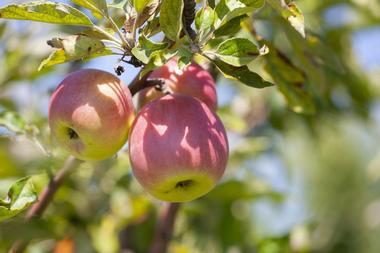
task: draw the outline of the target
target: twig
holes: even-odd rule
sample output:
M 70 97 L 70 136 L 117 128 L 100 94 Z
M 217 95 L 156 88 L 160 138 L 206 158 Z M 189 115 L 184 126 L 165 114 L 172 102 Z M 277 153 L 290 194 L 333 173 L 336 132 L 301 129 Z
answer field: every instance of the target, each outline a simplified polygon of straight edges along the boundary
M 176 217 L 181 204 L 177 203 L 165 203 L 165 204 L 159 218 L 154 237 L 152 245 L 150 249 L 149 253 L 167 253 L 167 248 L 173 233 Z
M 82 161 L 77 159 L 72 156 L 70 156 L 65 162 L 61 169 L 57 173 L 50 181 L 49 183 L 39 196 L 38 202 L 33 205 L 28 211 L 26 215 L 26 220 L 29 220 L 35 217 L 41 216 L 53 198 L 55 194 L 58 189 L 62 184 L 70 173 L 72 171 L 80 165 Z M 10 253 L 19 253 L 23 252 L 29 242 L 20 240 L 15 242 L 9 252 Z
M 185 32 L 187 33 L 192 41 L 194 41 L 196 37 L 196 33 L 192 28 L 191 26 L 195 18 L 195 10 L 196 4 L 195 0 L 184 0 L 184 6 L 182 20 L 184 27 Z
M 182 20 L 183 25 L 185 34 L 190 38 L 190 48 L 193 53 L 198 53 L 201 51 L 198 44 L 197 39 L 197 35 L 196 33 L 191 26 L 194 21 L 195 17 L 195 8 L 196 4 L 195 0 L 184 0 L 184 6 Z

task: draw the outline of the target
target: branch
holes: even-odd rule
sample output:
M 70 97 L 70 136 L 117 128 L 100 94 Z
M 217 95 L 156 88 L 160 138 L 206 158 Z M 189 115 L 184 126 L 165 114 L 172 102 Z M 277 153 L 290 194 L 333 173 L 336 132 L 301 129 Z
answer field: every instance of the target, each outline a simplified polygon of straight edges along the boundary
M 192 41 L 194 41 L 196 37 L 196 33 L 192 28 L 191 26 L 195 18 L 195 10 L 196 4 L 195 0 L 184 0 L 184 6 L 182 19 L 184 27 L 185 32 L 187 33 Z
M 26 220 L 31 220 L 32 218 L 41 216 L 50 203 L 59 187 L 60 187 L 70 173 L 72 171 L 80 165 L 82 161 L 77 159 L 70 155 L 67 159 L 61 169 L 57 173 L 50 181 L 46 187 L 41 193 L 39 197 L 39 201 L 33 205 L 28 211 L 26 215 Z M 10 253 L 19 253 L 23 252 L 29 242 L 20 240 L 15 242 L 9 252 Z
M 189 36 L 190 40 L 190 48 L 193 53 L 198 53 L 201 51 L 199 47 L 197 39 L 197 35 L 196 33 L 191 26 L 194 21 L 195 17 L 195 13 L 196 1 L 194 0 L 184 0 L 184 6 L 182 18 L 182 22 L 184 27 L 184 31 L 187 36 Z
M 159 218 L 154 237 L 153 242 L 150 249 L 149 253 L 163 253 L 167 252 L 167 248 L 173 233 L 176 217 L 181 203 L 165 203 L 165 204 Z

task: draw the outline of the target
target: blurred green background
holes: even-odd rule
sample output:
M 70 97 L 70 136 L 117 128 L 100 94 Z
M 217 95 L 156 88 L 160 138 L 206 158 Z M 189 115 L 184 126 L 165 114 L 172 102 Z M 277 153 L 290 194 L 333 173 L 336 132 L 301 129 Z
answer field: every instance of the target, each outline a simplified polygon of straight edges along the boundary
M 285 22 L 279 22 L 279 16 L 267 5 L 248 21 L 273 49 L 270 54 L 253 62 L 250 67 L 270 80 L 270 71 L 278 71 L 275 82 L 279 86 L 258 90 L 218 77 L 219 114 L 228 131 L 231 153 L 227 172 L 222 181 L 213 191 L 198 200 L 182 205 L 176 223 L 173 238 L 169 246 L 169 253 L 237 253 L 241 252 L 278 253 L 303 252 L 380 253 L 380 135 L 380 4 L 378 0 L 298 0 L 297 4 L 303 12 L 308 36 L 307 43 L 302 43 Z M 126 152 L 122 150 L 116 158 L 96 163 L 83 163 L 59 191 L 42 220 L 25 223 L 21 216 L 0 222 L 0 252 L 6 252 L 14 240 L 21 238 L 34 239 L 27 250 L 31 253 L 50 252 L 67 253 L 73 244 L 77 253 L 147 252 L 162 203 L 147 195 L 132 176 Z M 102 57 L 91 61 L 63 64 L 37 73 L 38 64 L 52 51 L 45 40 L 72 32 L 72 28 L 24 21 L 8 21 L 0 20 L 0 124 L 6 124 L 8 128 L 0 127 L 0 197 L 5 198 L 10 185 L 23 176 L 31 176 L 37 193 L 47 184 L 49 175 L 60 167 L 66 157 L 52 142 L 46 120 L 49 95 L 68 72 L 85 67 L 99 68 L 112 72 L 118 57 Z M 297 84 L 297 74 L 286 69 L 291 64 L 301 69 L 309 93 L 294 94 L 286 87 Z M 122 78 L 127 83 L 133 79 L 138 70 L 128 66 Z M 280 52 L 288 61 L 279 62 L 274 52 Z M 1 6 L 21 1 L 1 1 Z M 298 108 L 304 108 L 304 113 L 297 113 Z M 287 103 L 282 94 L 288 94 Z

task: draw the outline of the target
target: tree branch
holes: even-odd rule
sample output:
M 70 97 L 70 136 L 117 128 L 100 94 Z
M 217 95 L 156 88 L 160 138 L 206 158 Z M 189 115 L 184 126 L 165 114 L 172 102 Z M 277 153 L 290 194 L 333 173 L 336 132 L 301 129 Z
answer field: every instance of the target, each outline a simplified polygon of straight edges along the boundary
M 195 18 L 195 13 L 196 1 L 194 0 L 184 0 L 184 6 L 182 20 L 184 27 L 185 32 L 187 33 L 192 41 L 195 41 L 196 37 L 196 32 L 193 30 L 191 26 Z
M 29 220 L 35 217 L 41 216 L 53 198 L 55 194 L 58 189 L 63 183 L 67 177 L 70 173 L 72 171 L 80 165 L 82 161 L 77 159 L 70 155 L 67 159 L 61 169 L 57 173 L 50 181 L 46 187 L 41 193 L 38 200 L 28 211 L 26 215 L 26 220 Z M 29 242 L 20 240 L 14 243 L 8 253 L 20 253 L 24 251 L 28 243 Z
M 197 39 L 197 35 L 196 33 L 191 26 L 194 21 L 195 17 L 195 13 L 196 1 L 194 0 L 184 0 L 184 6 L 182 18 L 182 22 L 184 27 L 183 29 L 186 35 L 189 36 L 190 40 L 190 48 L 193 53 L 198 53 L 201 51 L 199 47 Z
M 174 229 L 175 222 L 178 211 L 180 207 L 180 203 L 165 203 L 165 204 L 159 218 L 154 237 L 149 253 L 166 253 L 168 245 L 172 236 Z

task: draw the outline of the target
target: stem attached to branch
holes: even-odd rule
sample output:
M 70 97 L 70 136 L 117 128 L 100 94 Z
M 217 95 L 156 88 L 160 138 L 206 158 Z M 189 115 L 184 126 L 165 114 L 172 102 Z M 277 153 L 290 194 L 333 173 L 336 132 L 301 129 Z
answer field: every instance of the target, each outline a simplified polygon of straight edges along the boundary
M 161 87 L 162 90 L 165 85 L 165 80 L 161 78 L 149 78 L 149 74 L 152 72 L 150 72 L 146 74 L 142 77 L 140 79 L 140 75 L 141 71 L 140 71 L 128 87 L 133 97 L 136 93 L 137 93 L 143 89 L 150 87 Z
M 165 203 L 165 204 L 159 218 L 154 237 L 149 253 L 163 253 L 167 252 L 167 248 L 173 233 L 176 217 L 181 204 L 177 203 Z
M 72 171 L 80 165 L 82 161 L 70 156 L 65 162 L 61 169 L 57 173 L 50 181 L 46 187 L 41 193 L 38 200 L 28 211 L 26 215 L 26 219 L 29 220 L 35 217 L 41 216 L 53 198 L 56 192 L 63 183 L 67 177 L 70 173 Z M 20 240 L 15 242 L 9 252 L 10 253 L 19 253 L 23 252 L 29 242 Z

